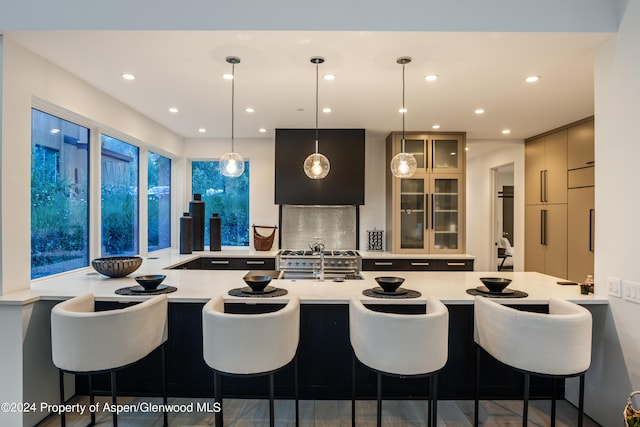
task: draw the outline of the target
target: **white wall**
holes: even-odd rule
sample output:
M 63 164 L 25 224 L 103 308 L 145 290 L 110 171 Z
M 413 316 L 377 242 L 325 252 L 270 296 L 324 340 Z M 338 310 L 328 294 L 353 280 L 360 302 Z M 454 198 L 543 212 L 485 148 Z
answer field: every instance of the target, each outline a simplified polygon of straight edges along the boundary
M 595 238 L 595 272 L 596 294 L 607 294 L 606 277 L 617 277 L 640 284 L 639 254 L 640 230 L 638 218 L 640 210 L 640 194 L 638 187 L 640 176 L 638 165 L 640 154 L 639 134 L 637 125 L 640 114 L 640 83 L 637 77 L 640 72 L 640 3 L 631 1 L 628 5 L 617 36 L 599 48 L 596 55 L 595 80 L 595 158 L 597 166 L 595 188 L 596 233 Z M 640 388 L 640 306 L 614 297 L 610 297 L 610 310 L 602 315 L 605 329 L 596 331 L 596 339 L 594 343 L 598 357 L 592 365 L 587 380 L 588 411 L 603 425 L 617 425 L 621 423 L 620 415 L 629 393 Z
M 55 105 L 61 114 L 70 115 L 84 126 L 100 126 L 103 130 L 118 131 L 117 135 L 126 135 L 137 141 L 153 145 L 156 152 L 174 157 L 182 155 L 183 139 L 109 96 L 35 55 L 4 38 L 4 52 L 2 110 L 1 181 L 3 185 L 0 206 L 2 210 L 0 230 L 2 262 L 1 267 L 2 275 L 1 294 L 28 288 L 30 284 L 30 228 L 31 105 Z M 95 173 L 96 165 L 92 165 Z
M 466 182 L 466 198 L 467 213 L 466 217 L 467 253 L 475 256 L 475 271 L 496 271 L 496 254 L 495 239 L 492 233 L 493 228 L 491 213 L 494 207 L 495 197 L 492 176 L 492 169 L 505 165 L 513 163 L 514 167 L 514 242 L 524 242 L 524 142 L 520 140 L 516 141 L 502 141 L 493 150 L 481 155 L 471 156 L 467 159 Z M 514 271 L 523 271 L 524 265 L 523 249 L 516 247 L 513 259 Z M 489 144 L 493 146 L 497 143 L 493 141 L 468 140 L 467 145 L 471 150 L 480 149 L 483 144 Z

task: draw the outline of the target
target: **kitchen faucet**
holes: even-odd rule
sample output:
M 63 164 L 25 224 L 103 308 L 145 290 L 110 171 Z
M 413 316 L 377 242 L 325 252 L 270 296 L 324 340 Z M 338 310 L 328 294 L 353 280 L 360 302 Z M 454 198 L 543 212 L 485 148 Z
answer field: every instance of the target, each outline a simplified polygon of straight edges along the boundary
M 319 262 L 319 266 L 314 265 L 313 275 L 316 279 L 320 281 L 324 281 L 325 277 L 325 268 L 324 261 L 325 247 L 325 243 L 317 238 L 317 240 L 311 245 L 309 245 L 314 254 L 318 253 L 320 257 Z

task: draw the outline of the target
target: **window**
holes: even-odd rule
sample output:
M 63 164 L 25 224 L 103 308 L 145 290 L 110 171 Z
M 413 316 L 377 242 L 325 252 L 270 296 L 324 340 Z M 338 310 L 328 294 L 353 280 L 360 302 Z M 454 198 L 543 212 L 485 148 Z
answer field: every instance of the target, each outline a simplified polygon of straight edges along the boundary
M 31 178 L 31 279 L 37 278 L 88 266 L 89 262 L 89 218 L 88 213 L 89 129 L 32 108 L 32 139 L 31 143 L 32 155 Z
M 152 251 L 170 247 L 171 241 L 171 159 L 149 151 L 148 156 L 148 250 Z
M 138 207 L 139 169 L 139 149 L 135 146 L 106 135 L 101 135 L 101 193 L 102 197 L 101 204 L 102 256 L 129 255 L 139 254 L 139 211 Z
M 223 246 L 249 246 L 249 162 L 245 162 L 245 171 L 240 177 L 230 178 L 223 176 L 219 171 L 219 161 L 193 161 L 192 166 L 192 190 L 194 194 L 200 193 L 205 204 L 205 245 L 209 245 L 209 220 L 213 213 L 218 213 L 221 219 L 221 242 Z

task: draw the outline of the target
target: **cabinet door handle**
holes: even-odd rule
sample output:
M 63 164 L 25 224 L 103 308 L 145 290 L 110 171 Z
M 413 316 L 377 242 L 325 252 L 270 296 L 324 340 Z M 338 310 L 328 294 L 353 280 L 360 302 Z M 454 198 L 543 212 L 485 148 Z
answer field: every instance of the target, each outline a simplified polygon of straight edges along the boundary
M 540 170 L 539 183 L 539 200 L 540 202 L 544 202 L 544 171 L 542 170 Z
M 594 235 L 593 231 L 594 221 L 594 213 L 595 213 L 593 208 L 592 208 L 590 209 L 589 210 L 589 251 L 592 252 L 594 251 Z
M 540 212 L 540 244 L 542 245 L 546 245 L 547 243 L 547 210 L 543 208 Z
M 265 263 L 265 261 L 263 260 L 247 260 L 246 263 L 248 265 L 264 265 Z
M 428 262 L 411 262 L 410 265 L 413 266 L 428 266 L 431 264 Z
M 467 264 L 464 262 L 447 262 L 447 266 L 464 266 Z
M 435 208 L 434 199 L 435 193 L 432 193 L 431 196 L 431 212 L 432 216 L 431 221 L 431 228 L 435 230 Z
M 389 262 L 375 261 L 374 264 L 376 266 L 392 266 L 393 264 L 393 262 Z
M 425 193 L 424 199 L 425 207 L 423 215 L 424 215 L 425 230 L 429 230 L 429 213 L 428 215 L 429 207 L 429 197 L 428 193 Z
M 210 264 L 217 265 L 227 265 L 231 262 L 228 260 L 212 260 L 211 259 Z

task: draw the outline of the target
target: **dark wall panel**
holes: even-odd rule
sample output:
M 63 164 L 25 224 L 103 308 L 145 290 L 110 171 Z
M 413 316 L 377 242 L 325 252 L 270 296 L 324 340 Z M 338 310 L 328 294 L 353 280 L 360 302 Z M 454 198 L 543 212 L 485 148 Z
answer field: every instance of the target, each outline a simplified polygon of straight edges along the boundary
M 276 129 L 275 152 L 275 204 L 322 205 L 364 205 L 364 197 L 365 129 L 319 129 L 319 151 L 329 159 L 331 167 L 328 176 L 320 180 L 314 180 L 307 177 L 303 170 L 303 163 L 307 156 L 315 151 L 315 129 Z

